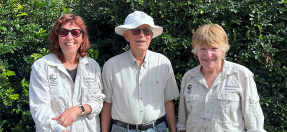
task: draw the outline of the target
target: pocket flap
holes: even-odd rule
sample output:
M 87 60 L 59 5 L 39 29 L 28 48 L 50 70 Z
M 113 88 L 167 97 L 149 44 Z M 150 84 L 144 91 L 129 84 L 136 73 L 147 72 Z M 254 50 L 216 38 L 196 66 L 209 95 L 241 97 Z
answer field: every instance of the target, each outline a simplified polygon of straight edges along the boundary
M 259 102 L 259 100 L 260 100 L 258 96 L 249 96 L 250 103 L 253 104 Z
M 199 95 L 185 95 L 185 98 L 186 102 L 191 101 L 198 100 L 199 99 Z
M 229 93 L 224 93 L 222 94 L 218 94 L 217 98 L 220 100 L 226 100 L 239 101 L 239 96 L 237 94 Z

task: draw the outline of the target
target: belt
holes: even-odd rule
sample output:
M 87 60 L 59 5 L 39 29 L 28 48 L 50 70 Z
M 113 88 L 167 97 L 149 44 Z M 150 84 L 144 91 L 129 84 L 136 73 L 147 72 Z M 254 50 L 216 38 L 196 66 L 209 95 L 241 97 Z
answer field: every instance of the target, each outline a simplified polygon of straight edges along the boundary
M 152 127 L 156 126 L 161 123 L 164 122 L 164 116 L 160 118 L 155 121 L 154 122 L 154 126 L 153 123 L 141 124 L 129 124 L 129 130 L 132 129 L 134 129 L 138 131 L 145 131 L 150 128 L 154 128 Z M 127 129 L 128 123 L 126 123 L 116 120 L 114 120 L 113 123 L 114 124 L 120 127 L 122 127 L 126 129 Z

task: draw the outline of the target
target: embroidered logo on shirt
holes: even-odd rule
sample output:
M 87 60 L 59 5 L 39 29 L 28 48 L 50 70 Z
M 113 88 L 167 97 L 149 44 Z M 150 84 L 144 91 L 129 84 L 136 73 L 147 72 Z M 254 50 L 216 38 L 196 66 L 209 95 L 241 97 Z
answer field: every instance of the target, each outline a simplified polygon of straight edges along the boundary
M 237 85 L 225 85 L 225 88 L 224 89 L 229 92 L 233 91 L 237 91 L 239 88 L 239 86 Z
M 187 89 L 188 89 L 187 93 L 190 94 L 191 94 L 192 85 L 188 85 Z
M 52 81 L 54 81 L 58 78 L 53 74 L 52 73 L 49 77 L 49 79 Z

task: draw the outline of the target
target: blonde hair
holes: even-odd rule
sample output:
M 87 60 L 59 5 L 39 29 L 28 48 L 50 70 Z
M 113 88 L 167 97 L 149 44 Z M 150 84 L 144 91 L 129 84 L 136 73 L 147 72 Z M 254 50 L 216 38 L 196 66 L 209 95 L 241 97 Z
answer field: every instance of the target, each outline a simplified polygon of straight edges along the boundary
M 229 50 L 230 47 L 228 43 L 228 38 L 226 33 L 222 27 L 217 24 L 208 24 L 206 25 L 202 25 L 204 26 L 199 27 L 193 35 L 192 41 L 192 45 L 193 49 L 192 51 L 196 56 L 196 52 L 198 48 L 199 47 L 203 45 L 219 46 L 221 47 L 223 52 L 224 52 L 224 56 L 222 57 L 225 57 L 225 53 Z

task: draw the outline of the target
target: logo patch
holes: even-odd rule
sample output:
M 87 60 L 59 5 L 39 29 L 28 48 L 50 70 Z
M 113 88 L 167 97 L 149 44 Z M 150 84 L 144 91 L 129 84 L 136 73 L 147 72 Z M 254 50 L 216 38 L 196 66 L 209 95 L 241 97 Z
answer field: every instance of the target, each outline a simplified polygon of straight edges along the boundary
M 187 94 L 191 94 L 192 89 L 192 85 L 188 85 L 187 90 L 188 88 Z
M 54 81 L 58 78 L 53 74 L 52 73 L 49 77 L 49 79 L 52 81 Z

